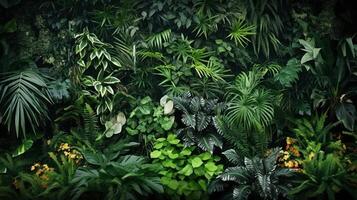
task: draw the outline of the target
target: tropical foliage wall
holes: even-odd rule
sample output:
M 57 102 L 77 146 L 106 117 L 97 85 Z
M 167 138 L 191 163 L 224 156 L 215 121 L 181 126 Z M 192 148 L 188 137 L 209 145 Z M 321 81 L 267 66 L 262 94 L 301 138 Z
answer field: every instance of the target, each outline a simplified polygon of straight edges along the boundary
M 357 96 L 357 8 L 350 1 L 334 0 L 103 0 L 0 0 L 0 199 L 174 199 L 343 199 L 357 199 L 357 162 L 356 158 L 357 116 L 356 106 Z

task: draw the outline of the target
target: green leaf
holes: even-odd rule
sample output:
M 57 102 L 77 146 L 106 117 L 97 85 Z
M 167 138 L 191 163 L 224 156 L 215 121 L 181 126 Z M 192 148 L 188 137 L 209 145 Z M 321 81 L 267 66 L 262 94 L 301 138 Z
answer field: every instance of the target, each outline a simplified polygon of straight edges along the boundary
M 167 185 L 170 189 L 174 190 L 178 190 L 177 189 L 179 185 L 178 181 L 176 180 L 171 180 Z
M 201 159 L 202 158 L 196 157 L 192 159 L 191 163 L 193 168 L 197 168 L 201 166 L 203 163 Z
M 175 135 L 171 134 L 169 136 L 168 134 L 167 141 L 171 144 L 177 144 L 181 141 L 178 139 L 177 139 Z
M 31 148 L 33 144 L 33 140 L 29 139 L 25 140 L 24 140 L 21 145 L 19 145 L 13 153 L 12 155 L 13 157 L 17 157 L 17 156 L 21 155 L 27 151 Z
M 160 124 L 162 128 L 166 131 L 170 130 L 172 127 L 174 123 L 174 116 L 169 117 L 171 118 L 164 119 L 160 121 Z
M 305 53 L 301 60 L 301 64 L 303 64 L 309 61 L 313 60 L 313 57 L 311 53 Z
M 336 108 L 336 116 L 338 119 L 338 120 L 342 121 L 342 122 L 345 127 L 346 128 L 351 131 L 354 131 L 356 122 L 357 120 L 357 114 L 356 109 L 354 105 L 349 103 L 340 103 L 342 104 L 338 104 Z
M 217 170 L 218 168 L 214 162 L 210 161 L 209 162 L 205 164 L 205 169 L 206 169 L 211 172 L 213 172 Z
M 160 142 L 158 142 L 154 144 L 154 148 L 157 149 L 159 149 L 163 147 L 164 143 Z
M 206 181 L 201 179 L 201 180 L 198 181 L 198 184 L 201 186 L 202 190 L 207 191 L 207 185 Z
M 242 186 L 235 187 L 233 191 L 233 198 L 235 199 L 244 200 L 248 199 L 248 197 L 251 192 L 250 186 L 248 185 L 240 185 Z
M 130 127 L 126 127 L 126 131 L 127 131 L 129 135 L 136 135 L 140 132 L 138 130 L 129 128 Z
M 170 152 L 169 153 L 168 155 L 170 159 L 175 159 L 179 157 L 179 154 Z
M 161 151 L 155 150 L 154 151 L 150 153 L 150 157 L 153 158 L 157 158 L 161 155 Z
M 186 148 L 180 152 L 180 155 L 184 155 L 187 156 L 191 155 L 192 151 L 190 149 Z
M 117 78 L 112 76 L 109 76 L 107 77 L 102 81 L 106 84 L 113 84 L 118 83 L 121 81 Z
M 193 169 L 191 165 L 187 164 L 183 169 L 178 172 L 180 174 L 182 174 L 186 176 L 190 176 L 193 172 Z
M 208 152 L 204 152 L 206 153 L 203 153 L 199 155 L 200 157 L 203 161 L 208 160 L 212 157 L 210 153 Z
M 314 48 L 312 54 L 313 52 L 313 58 L 316 59 L 321 49 L 322 48 Z

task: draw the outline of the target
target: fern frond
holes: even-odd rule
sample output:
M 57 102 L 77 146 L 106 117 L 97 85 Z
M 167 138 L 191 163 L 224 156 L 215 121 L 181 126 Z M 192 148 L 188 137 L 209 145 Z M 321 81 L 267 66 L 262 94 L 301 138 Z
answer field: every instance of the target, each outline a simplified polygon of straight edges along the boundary
M 0 94 L 0 101 L 3 117 L 3 122 L 8 126 L 8 130 L 15 132 L 18 138 L 21 133 L 25 138 L 27 131 L 26 126 L 30 126 L 33 132 L 42 124 L 44 119 L 48 118 L 47 110 L 45 105 L 53 103 L 49 93 L 45 78 L 35 71 L 31 69 L 24 70 L 26 71 L 13 72 L 2 74 L 3 76 L 0 80 L 0 85 L 1 89 Z
M 147 40 L 148 44 L 152 47 L 155 47 L 161 49 L 163 47 L 163 43 L 168 42 L 170 41 L 172 37 L 172 33 L 171 29 L 168 29 L 161 32 L 151 35 Z

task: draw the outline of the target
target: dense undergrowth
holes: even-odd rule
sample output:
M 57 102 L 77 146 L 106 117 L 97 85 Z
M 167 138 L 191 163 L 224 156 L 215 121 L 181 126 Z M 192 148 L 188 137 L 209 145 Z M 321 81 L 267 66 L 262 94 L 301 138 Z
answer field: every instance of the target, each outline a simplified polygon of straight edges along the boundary
M 357 199 L 356 154 L 357 112 L 355 107 L 357 87 L 356 7 L 348 1 L 338 0 L 164 0 L 12 0 L 0 0 L 0 199 L 221 199 Z

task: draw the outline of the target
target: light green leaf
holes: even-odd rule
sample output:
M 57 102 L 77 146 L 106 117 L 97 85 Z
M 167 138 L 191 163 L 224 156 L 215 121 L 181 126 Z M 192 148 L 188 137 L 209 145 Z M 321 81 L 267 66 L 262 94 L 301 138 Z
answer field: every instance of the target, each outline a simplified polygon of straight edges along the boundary
M 196 157 L 192 159 L 191 163 L 194 169 L 195 168 L 196 168 L 200 167 L 203 163 L 201 159 L 202 158 Z
M 213 172 L 217 170 L 218 168 L 215 164 L 215 163 L 211 161 L 205 164 L 205 169 L 206 169 L 211 172 Z
M 180 174 L 182 174 L 186 176 L 190 176 L 193 172 L 193 169 L 191 165 L 187 164 L 183 169 L 178 172 Z
M 25 140 L 24 140 L 21 145 L 18 146 L 12 155 L 13 157 L 17 157 L 17 156 L 21 155 L 31 148 L 33 144 L 33 140 L 29 139 Z
M 311 53 L 305 53 L 301 60 L 301 64 L 303 64 L 314 59 Z
M 161 151 L 155 150 L 154 151 L 150 153 L 150 157 L 153 158 L 157 158 L 161 155 Z

